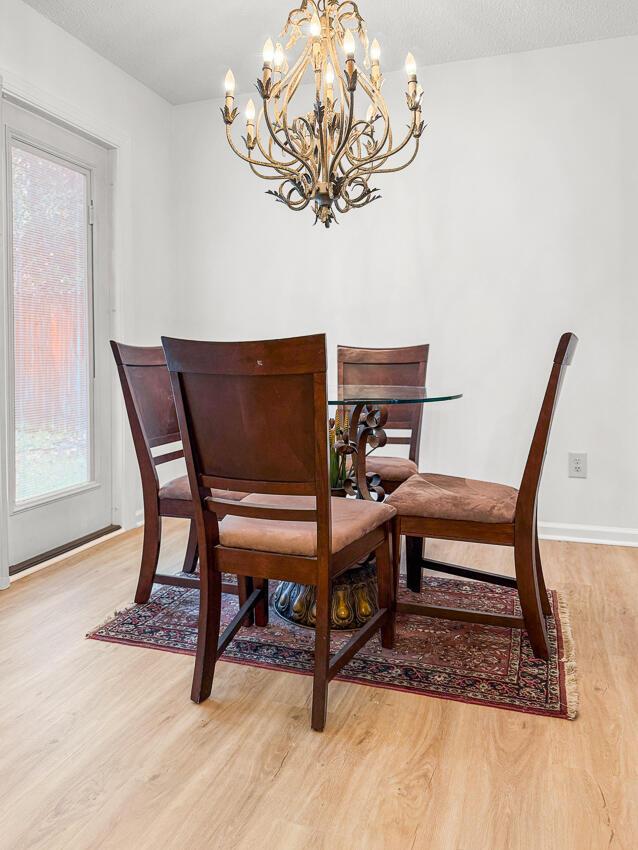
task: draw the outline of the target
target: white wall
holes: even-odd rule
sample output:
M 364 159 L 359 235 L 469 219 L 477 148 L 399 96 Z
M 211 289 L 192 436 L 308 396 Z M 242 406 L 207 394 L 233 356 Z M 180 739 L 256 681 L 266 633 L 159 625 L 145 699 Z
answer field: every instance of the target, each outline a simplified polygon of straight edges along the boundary
M 170 330 L 174 306 L 181 296 L 174 284 L 174 248 L 170 145 L 171 106 L 161 98 L 18 0 L 0 0 L 0 73 L 8 90 L 25 93 L 36 102 L 42 102 L 55 113 L 103 137 L 116 139 L 121 148 L 117 151 L 116 178 L 115 262 L 117 299 L 112 334 L 130 343 L 157 344 L 161 333 Z M 126 527 L 138 519 L 141 502 L 138 474 L 127 425 L 121 432 L 125 437 L 125 463 L 122 499 L 116 518 Z
M 572 329 L 582 338 L 574 364 L 568 373 L 555 424 L 541 493 L 540 512 L 547 533 L 638 542 L 637 365 L 638 269 L 638 38 L 626 38 L 425 68 L 421 74 L 428 127 L 418 161 L 403 174 L 378 177 L 384 198 L 366 210 L 351 212 L 329 231 L 312 226 L 311 211 L 295 215 L 263 194 L 266 188 L 227 148 L 217 101 L 175 108 L 173 165 L 181 297 L 174 325 L 181 334 L 197 338 L 252 338 L 328 331 L 330 342 L 377 346 L 431 342 L 430 384 L 464 391 L 463 400 L 426 408 L 421 467 L 518 484 L 559 334 Z M 404 126 L 403 74 L 390 76 L 385 85 L 397 128 Z M 589 478 L 581 481 L 567 478 L 567 451 L 589 452 Z

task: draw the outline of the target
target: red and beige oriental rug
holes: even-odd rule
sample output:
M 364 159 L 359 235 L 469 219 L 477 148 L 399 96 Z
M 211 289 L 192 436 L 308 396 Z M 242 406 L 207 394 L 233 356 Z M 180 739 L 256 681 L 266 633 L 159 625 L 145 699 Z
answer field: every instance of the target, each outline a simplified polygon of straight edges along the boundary
M 547 619 L 552 654 L 548 663 L 534 658 L 525 631 L 398 614 L 396 647 L 391 651 L 382 649 L 376 635 L 343 670 L 338 679 L 363 685 L 402 690 L 413 694 L 560 718 L 575 719 L 578 702 L 574 654 L 567 607 L 555 591 L 549 592 L 554 616 Z M 179 653 L 194 654 L 197 636 L 198 590 L 157 585 L 149 602 L 119 612 L 88 636 L 93 639 Z M 268 628 L 242 628 L 225 652 L 222 660 L 303 674 L 312 674 L 314 632 L 282 620 L 272 608 Z M 427 600 L 433 604 L 514 614 L 519 612 L 517 593 L 513 590 L 484 583 L 428 576 L 427 581 Z M 237 609 L 237 597 L 224 595 L 223 622 L 229 623 Z M 345 633 L 332 632 L 333 652 L 346 638 Z M 417 600 L 404 586 L 399 593 L 404 601 Z

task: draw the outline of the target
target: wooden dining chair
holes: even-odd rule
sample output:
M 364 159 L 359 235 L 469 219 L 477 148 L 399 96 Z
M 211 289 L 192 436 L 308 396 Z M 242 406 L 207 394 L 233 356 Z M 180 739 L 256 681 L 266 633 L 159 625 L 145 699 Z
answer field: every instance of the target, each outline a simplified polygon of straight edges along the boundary
M 398 577 L 402 535 L 406 535 L 407 587 L 420 593 L 423 568 L 518 589 L 522 616 L 500 614 L 415 603 L 397 603 L 397 612 L 516 628 L 526 627 L 534 654 L 543 659 L 550 657 L 545 618 L 551 612 L 540 556 L 537 526 L 537 505 L 539 485 L 552 422 L 566 367 L 571 363 L 579 339 L 572 333 L 565 333 L 560 338 L 519 490 L 505 485 L 444 475 L 428 474 L 415 475 L 397 489 L 387 500 L 398 510 L 393 525 L 393 563 L 396 581 Z M 515 578 L 423 558 L 423 540 L 428 537 L 514 547 Z
M 339 385 L 408 386 L 425 387 L 429 348 L 428 344 L 408 347 L 376 349 L 338 346 L 337 353 Z M 384 493 L 391 493 L 402 483 L 418 472 L 418 466 L 423 410 L 423 404 L 402 404 L 388 406 L 388 419 L 384 428 L 385 432 L 398 430 L 407 431 L 408 435 L 388 436 L 387 444 L 408 445 L 408 457 L 396 457 L 374 453 L 366 457 L 366 472 L 379 474 Z
M 152 449 L 181 441 L 170 378 L 162 347 L 137 347 L 111 341 L 111 346 L 117 367 L 141 477 L 144 509 L 144 532 L 141 565 L 135 597 L 135 603 L 147 603 L 154 583 L 198 588 L 200 582 L 196 577 L 156 574 L 161 542 L 161 517 L 176 517 L 190 520 L 189 536 L 182 571 L 193 574 L 198 560 L 197 543 L 197 531 L 189 483 L 186 474 L 160 486 L 157 470 L 158 465 L 184 457 L 183 450 L 179 448 L 154 456 Z M 226 592 L 238 592 L 243 601 L 247 595 L 247 583 L 242 579 L 239 587 L 228 585 Z M 225 499 L 243 499 L 246 493 L 233 493 L 225 491 Z
M 321 731 L 325 725 L 328 683 L 379 628 L 384 647 L 393 646 L 394 623 L 388 525 L 396 511 L 385 504 L 330 497 L 329 483 L 325 335 L 289 339 L 234 343 L 162 339 L 171 376 L 197 522 L 201 577 L 199 631 L 191 698 L 198 703 L 210 696 L 216 662 L 233 638 L 249 609 L 268 611 L 268 581 L 274 578 L 317 587 L 312 728 Z M 330 619 L 331 581 L 371 552 L 376 552 L 380 610 L 330 658 Z M 255 582 L 246 601 L 220 637 L 221 574 L 225 572 L 251 578 Z M 251 493 L 241 502 L 210 496 L 212 487 Z

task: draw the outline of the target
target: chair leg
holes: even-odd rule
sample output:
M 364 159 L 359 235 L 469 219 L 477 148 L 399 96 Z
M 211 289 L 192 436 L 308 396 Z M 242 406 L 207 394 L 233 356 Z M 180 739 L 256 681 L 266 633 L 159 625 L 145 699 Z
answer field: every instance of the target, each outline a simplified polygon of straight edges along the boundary
M 536 575 L 543 613 L 546 616 L 552 615 L 552 611 L 548 596 L 541 560 L 539 544 L 537 523 L 535 522 L 534 534 L 535 538 L 535 557 Z
M 419 537 L 406 536 L 406 563 L 407 585 L 408 589 L 416 593 L 420 593 L 422 588 L 422 570 L 423 548 L 423 539 Z
M 200 549 L 200 599 L 197 648 L 191 694 L 192 701 L 200 703 L 206 700 L 211 693 L 218 650 L 221 617 L 222 581 L 221 574 L 214 565 L 211 545 L 203 553 Z
M 269 613 L 268 596 L 269 592 L 268 579 L 261 579 L 256 582 L 257 586 L 261 587 L 263 595 L 262 599 L 259 601 L 255 607 L 254 612 L 255 625 L 259 627 L 264 627 L 268 625 L 269 619 Z
M 161 540 L 161 517 L 157 511 L 145 510 L 145 514 L 143 544 L 140 571 L 135 597 L 135 604 L 145 604 L 149 600 L 158 563 Z
M 196 523 L 194 519 L 190 519 L 190 525 L 189 534 L 185 556 L 182 571 L 191 574 L 195 572 L 198 559 L 197 532 Z
M 237 576 L 238 594 L 239 607 L 241 607 L 247 600 L 253 589 L 253 579 L 245 576 Z M 249 627 L 255 624 L 255 619 L 254 612 L 252 609 L 246 616 L 242 622 L 242 626 Z
M 317 584 L 316 601 L 315 650 L 312 704 L 312 713 L 311 726 L 314 731 L 323 731 L 326 721 L 328 689 L 328 677 L 330 653 L 330 625 L 331 603 L 330 596 L 331 584 L 326 565 L 325 570 L 326 574 L 320 577 Z
M 389 539 L 386 535 L 385 541 L 376 550 L 377 586 L 378 584 L 379 607 L 388 609 L 388 615 L 386 622 L 381 629 L 381 643 L 384 648 L 393 649 L 395 640 L 395 606 L 393 572 L 390 556 Z
M 401 543 L 400 524 L 399 520 L 396 516 L 392 523 L 392 555 L 393 577 L 393 597 L 395 601 L 398 597 L 399 589 L 401 550 Z
M 545 660 L 549 659 L 549 646 L 545 621 L 542 609 L 534 562 L 535 558 L 534 535 L 532 528 L 529 533 L 517 534 L 515 548 L 515 567 L 517 584 L 523 617 L 533 651 L 535 656 Z

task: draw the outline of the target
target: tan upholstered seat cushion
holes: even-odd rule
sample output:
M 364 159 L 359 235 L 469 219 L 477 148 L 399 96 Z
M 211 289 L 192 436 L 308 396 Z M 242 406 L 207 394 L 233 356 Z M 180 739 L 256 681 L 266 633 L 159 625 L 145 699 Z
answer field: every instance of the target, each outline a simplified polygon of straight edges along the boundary
M 282 521 L 241 517 L 228 515 L 220 523 L 220 541 L 224 546 L 290 555 L 315 556 L 317 551 L 316 522 Z M 331 501 L 332 529 L 332 552 L 337 552 L 389 520 L 396 514 L 395 509 L 384 503 L 333 497 Z M 291 508 L 314 509 L 315 497 L 303 496 L 284 496 L 253 494 L 246 497 L 245 503 Z
M 168 482 L 159 489 L 159 499 L 191 500 L 191 492 L 188 477 L 185 475 Z M 212 495 L 218 498 L 223 498 L 235 501 L 240 501 L 248 494 L 240 492 L 235 492 L 227 490 L 215 490 L 211 490 Z
M 373 454 L 366 458 L 366 471 L 372 473 L 377 473 L 382 480 L 397 482 L 405 481 L 418 472 L 418 468 L 415 462 L 407 458 L 387 456 Z
M 414 516 L 428 518 L 495 523 L 513 523 L 518 492 L 515 488 L 500 484 L 438 474 L 419 474 L 411 477 L 388 497 L 387 503 L 395 507 L 400 516 Z

